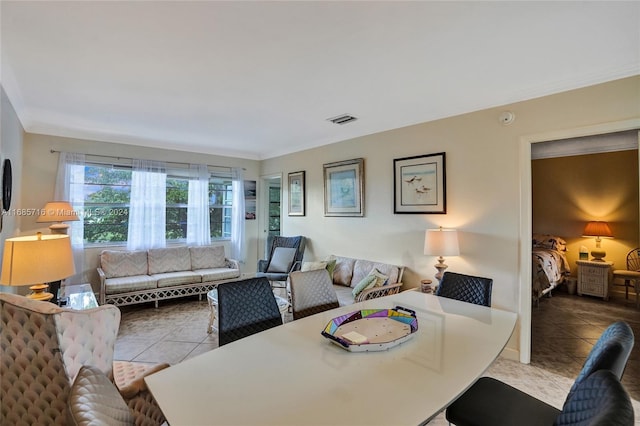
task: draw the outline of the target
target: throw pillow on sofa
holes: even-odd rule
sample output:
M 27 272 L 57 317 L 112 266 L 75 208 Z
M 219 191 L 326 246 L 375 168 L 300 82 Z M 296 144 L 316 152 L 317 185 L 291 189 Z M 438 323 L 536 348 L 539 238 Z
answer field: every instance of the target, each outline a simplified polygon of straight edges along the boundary
M 371 272 L 370 271 L 369 276 L 373 276 L 376 277 L 376 281 L 374 285 L 371 286 L 373 287 L 382 286 L 387 284 L 388 282 L 389 277 L 380 272 L 377 268 L 373 268 Z
M 317 261 L 315 262 L 302 262 L 301 271 L 304 272 L 322 269 L 326 269 L 327 265 L 327 262 L 323 261 Z
M 209 269 L 222 268 L 226 266 L 226 259 L 224 246 L 220 245 L 218 246 L 195 246 L 189 247 L 191 260 L 191 270 Z
M 352 293 L 354 297 L 357 297 L 360 293 L 366 289 L 373 287 L 373 285 L 375 285 L 377 277 L 373 275 L 369 275 L 365 277 L 353 288 Z

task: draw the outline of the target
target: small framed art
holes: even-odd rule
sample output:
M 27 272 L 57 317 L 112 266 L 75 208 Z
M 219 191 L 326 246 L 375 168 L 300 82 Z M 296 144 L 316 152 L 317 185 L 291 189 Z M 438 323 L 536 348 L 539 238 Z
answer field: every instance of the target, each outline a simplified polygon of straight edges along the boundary
M 305 216 L 305 171 L 299 171 L 288 174 L 288 214 L 290 216 Z
M 446 185 L 445 152 L 439 153 L 394 159 L 394 214 L 446 214 Z
M 364 216 L 364 158 L 356 159 L 324 164 L 323 166 L 324 186 L 324 216 L 353 216 L 360 217 Z

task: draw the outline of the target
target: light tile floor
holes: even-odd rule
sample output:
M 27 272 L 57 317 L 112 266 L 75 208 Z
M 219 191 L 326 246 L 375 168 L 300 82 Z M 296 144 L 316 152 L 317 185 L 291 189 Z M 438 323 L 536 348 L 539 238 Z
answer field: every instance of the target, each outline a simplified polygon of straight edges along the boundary
M 640 311 L 636 309 L 632 301 L 626 301 L 624 295 L 616 294 L 607 302 L 587 296 L 580 297 L 557 291 L 552 298 L 543 298 L 538 306 L 532 309 L 532 348 L 531 363 L 527 365 L 500 357 L 488 368 L 487 375 L 497 378 L 560 409 L 568 391 L 592 346 L 606 326 L 617 320 L 627 321 L 633 328 L 636 340 L 640 339 Z M 188 298 L 162 302 L 157 310 L 150 304 L 121 308 L 122 318 L 115 350 L 115 359 L 154 363 L 163 362 L 174 364 L 218 347 L 217 334 L 207 334 L 209 314 L 208 304 L 203 296 L 203 300 Z M 640 422 L 640 343 L 636 343 L 628 363 L 623 382 L 633 401 L 638 425 Z M 442 413 L 431 421 L 430 425 L 448 425 Z

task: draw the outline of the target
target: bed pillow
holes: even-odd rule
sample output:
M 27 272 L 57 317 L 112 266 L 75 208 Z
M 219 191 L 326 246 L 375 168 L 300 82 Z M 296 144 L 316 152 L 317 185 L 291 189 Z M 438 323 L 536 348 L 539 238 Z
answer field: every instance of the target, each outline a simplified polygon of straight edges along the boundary
M 294 257 L 296 253 L 296 248 L 276 247 L 274 251 L 267 269 L 267 272 L 272 273 L 288 273 L 290 270 L 293 263 Z
M 557 236 L 546 234 L 533 234 L 532 242 L 534 248 L 544 248 L 556 250 L 561 251 L 566 251 L 566 241 L 562 238 Z

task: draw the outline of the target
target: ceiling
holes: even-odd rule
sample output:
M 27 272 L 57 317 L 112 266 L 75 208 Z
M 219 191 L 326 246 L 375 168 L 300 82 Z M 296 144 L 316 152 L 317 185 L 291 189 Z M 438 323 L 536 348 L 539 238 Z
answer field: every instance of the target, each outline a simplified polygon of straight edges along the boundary
M 352 138 L 640 74 L 640 2 L 478 2 L 361 2 L 334 2 L 95 1 L 1 1 L 1 82 L 26 132 L 183 150 L 252 159 L 264 159 Z M 343 114 L 355 115 L 359 120 L 336 126 L 326 119 Z

